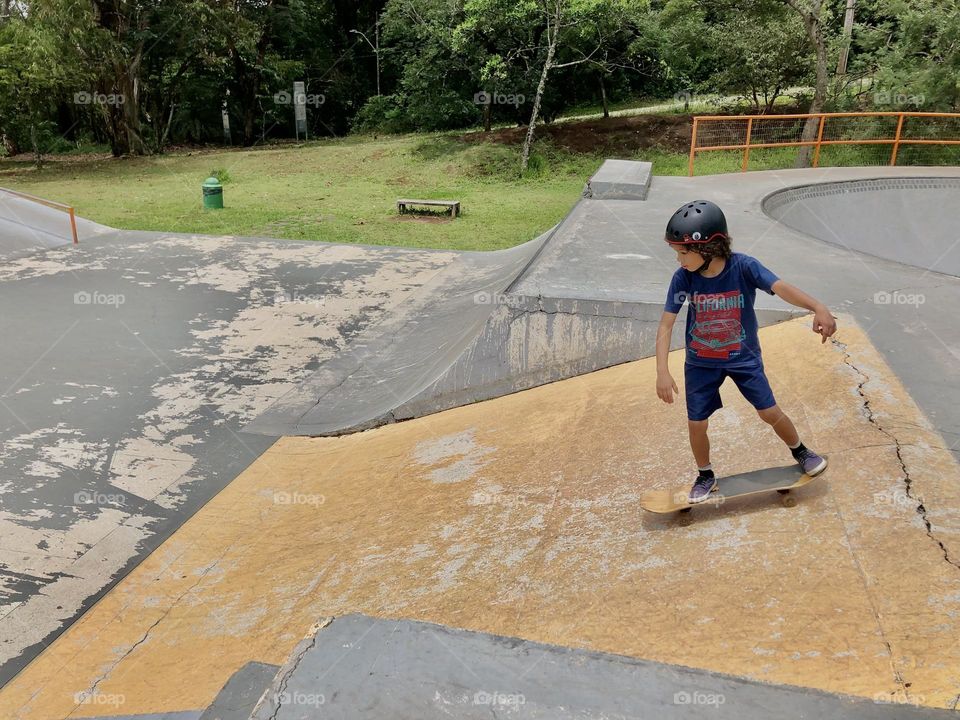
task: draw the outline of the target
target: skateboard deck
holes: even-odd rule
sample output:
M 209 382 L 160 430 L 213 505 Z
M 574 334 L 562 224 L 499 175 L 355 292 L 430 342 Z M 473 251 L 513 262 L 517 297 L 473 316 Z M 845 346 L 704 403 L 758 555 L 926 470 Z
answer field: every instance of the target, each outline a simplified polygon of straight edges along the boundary
M 766 468 L 746 473 L 719 478 L 717 490 L 711 493 L 710 498 L 700 503 L 690 503 L 688 499 L 689 487 L 672 490 L 657 490 L 646 493 L 641 497 L 640 504 L 643 509 L 655 513 L 672 513 L 690 509 L 696 505 L 718 506 L 733 498 L 773 491 L 778 491 L 783 494 L 808 484 L 823 474 L 811 477 L 803 473 L 796 464 L 780 467 Z M 795 503 L 786 502 L 789 506 Z

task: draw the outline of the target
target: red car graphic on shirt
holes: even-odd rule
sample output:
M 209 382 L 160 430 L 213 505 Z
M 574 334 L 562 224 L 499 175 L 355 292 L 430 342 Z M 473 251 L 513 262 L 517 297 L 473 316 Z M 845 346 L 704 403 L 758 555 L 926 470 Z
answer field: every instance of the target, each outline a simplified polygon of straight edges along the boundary
M 711 320 L 695 324 L 691 331 L 692 339 L 707 347 L 716 349 L 738 344 L 746 337 L 739 320 L 735 318 Z

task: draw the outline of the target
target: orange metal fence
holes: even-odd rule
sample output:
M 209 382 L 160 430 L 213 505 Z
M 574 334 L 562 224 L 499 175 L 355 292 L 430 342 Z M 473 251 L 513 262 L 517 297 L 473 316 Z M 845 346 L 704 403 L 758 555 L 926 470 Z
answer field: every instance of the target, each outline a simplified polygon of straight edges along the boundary
M 0 187 L 0 192 L 5 193 L 44 205 L 48 207 L 66 212 L 69 216 L 69 220 L 73 243 L 78 245 L 78 233 L 76 223 L 75 211 L 73 207 L 65 204 L 49 200 L 11 189 Z
M 818 167 L 821 160 L 821 151 L 824 147 L 848 145 L 890 145 L 889 165 L 896 165 L 901 146 L 960 145 L 960 113 L 900 112 L 871 112 L 867 113 L 832 113 L 730 116 L 697 116 L 693 118 L 688 174 L 693 177 L 695 160 L 698 153 L 713 151 L 742 151 L 741 172 L 748 170 L 752 150 L 770 148 L 813 147 L 812 166 Z M 811 117 L 816 121 L 814 139 L 803 140 L 803 128 Z

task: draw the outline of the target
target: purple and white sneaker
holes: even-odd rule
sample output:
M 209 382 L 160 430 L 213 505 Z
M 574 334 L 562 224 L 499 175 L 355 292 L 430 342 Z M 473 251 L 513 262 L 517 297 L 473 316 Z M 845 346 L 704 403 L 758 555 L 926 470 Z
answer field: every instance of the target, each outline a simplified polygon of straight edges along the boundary
M 807 448 L 802 447 L 794 456 L 804 473 L 810 477 L 813 477 L 823 472 L 827 467 L 827 460 Z
M 698 476 L 692 487 L 688 496 L 688 500 L 692 505 L 707 500 L 712 492 L 717 489 L 717 480 L 713 474 L 708 475 L 701 473 Z

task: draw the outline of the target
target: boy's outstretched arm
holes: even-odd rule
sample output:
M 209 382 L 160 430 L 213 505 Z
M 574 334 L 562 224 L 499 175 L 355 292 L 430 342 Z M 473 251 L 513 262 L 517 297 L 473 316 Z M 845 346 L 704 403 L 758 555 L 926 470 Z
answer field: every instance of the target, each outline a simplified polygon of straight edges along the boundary
M 673 327 L 677 316 L 677 313 L 671 313 L 664 311 L 657 331 L 656 346 L 657 377 L 656 386 L 658 397 L 665 402 L 673 404 L 673 393 L 679 394 L 678 388 L 669 371 L 668 362 L 669 350 Z
M 825 305 L 796 287 L 781 280 L 777 280 L 771 287 L 774 293 L 790 304 L 807 309 L 814 312 L 814 316 L 812 330 L 822 336 L 822 343 L 836 332 L 837 327 L 835 319 Z

